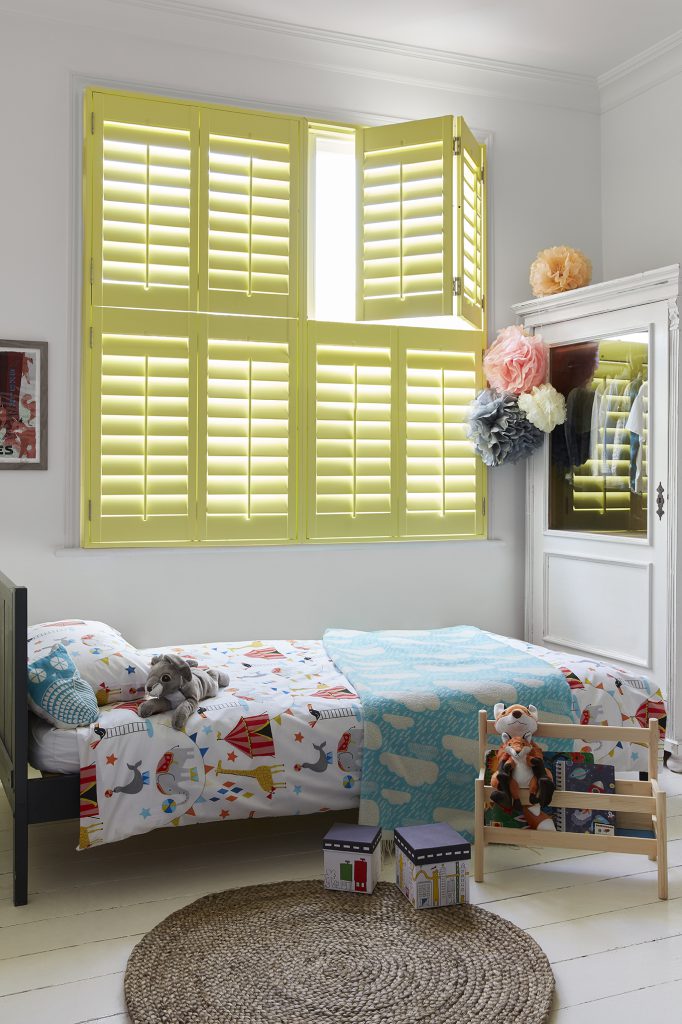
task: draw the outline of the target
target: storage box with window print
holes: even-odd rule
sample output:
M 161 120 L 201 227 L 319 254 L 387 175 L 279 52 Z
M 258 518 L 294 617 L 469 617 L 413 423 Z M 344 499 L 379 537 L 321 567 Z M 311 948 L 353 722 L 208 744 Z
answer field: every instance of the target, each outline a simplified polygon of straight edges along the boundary
M 446 823 L 428 825 L 396 828 L 394 833 L 395 845 L 396 883 L 416 909 L 421 909 L 469 903 L 469 873 L 472 845 Z
M 323 839 L 324 861 L 324 879 L 326 888 L 351 892 L 372 893 L 380 875 L 381 867 L 381 829 L 370 826 L 350 824 L 335 824 Z

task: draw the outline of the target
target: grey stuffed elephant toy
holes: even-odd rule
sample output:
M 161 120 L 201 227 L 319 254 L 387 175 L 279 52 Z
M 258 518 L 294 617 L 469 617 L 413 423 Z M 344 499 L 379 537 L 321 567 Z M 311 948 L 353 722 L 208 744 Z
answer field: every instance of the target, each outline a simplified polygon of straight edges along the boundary
M 172 720 L 173 729 L 182 730 L 191 714 L 195 712 L 200 702 L 206 698 L 216 696 L 220 688 L 226 687 L 229 683 L 229 674 L 222 668 L 197 669 L 197 662 L 191 659 L 186 660 L 176 655 L 163 654 L 152 658 L 151 667 L 145 686 L 145 690 L 149 698 L 141 704 L 139 711 L 140 717 L 147 717 L 171 709 L 175 702 L 171 697 L 177 694 L 185 698 L 175 709 Z

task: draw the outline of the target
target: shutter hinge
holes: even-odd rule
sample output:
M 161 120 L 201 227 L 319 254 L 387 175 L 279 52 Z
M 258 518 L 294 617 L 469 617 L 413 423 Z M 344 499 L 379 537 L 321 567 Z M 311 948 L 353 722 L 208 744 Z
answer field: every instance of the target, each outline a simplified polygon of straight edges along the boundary
M 94 282 L 94 258 L 91 258 L 90 263 L 90 285 L 92 286 Z
M 481 310 L 484 311 L 485 311 L 485 296 L 482 296 L 481 301 Z
M 484 518 L 486 515 L 486 498 L 485 495 L 482 499 L 482 514 Z
M 453 295 L 458 296 L 462 293 L 462 277 L 458 276 L 453 279 Z
M 480 170 L 480 179 L 482 184 L 486 183 L 485 182 L 485 168 L 483 165 Z
M 89 346 L 91 350 L 93 347 L 93 326 L 91 325 L 89 329 Z
M 94 136 L 95 130 L 95 113 L 93 110 L 91 113 L 91 134 L 93 134 Z
M 453 152 L 455 156 L 459 156 L 461 153 L 461 137 L 456 135 L 453 139 Z
M 92 501 L 88 499 L 88 521 L 92 521 Z

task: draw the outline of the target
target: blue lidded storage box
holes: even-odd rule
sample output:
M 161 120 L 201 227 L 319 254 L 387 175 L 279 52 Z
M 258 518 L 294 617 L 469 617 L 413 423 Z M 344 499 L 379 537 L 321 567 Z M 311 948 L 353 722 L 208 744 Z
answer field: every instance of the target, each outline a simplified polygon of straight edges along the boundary
M 471 856 L 471 844 L 445 822 L 396 828 L 394 833 L 395 845 L 396 883 L 416 909 L 463 904 L 469 902 L 469 872 Z

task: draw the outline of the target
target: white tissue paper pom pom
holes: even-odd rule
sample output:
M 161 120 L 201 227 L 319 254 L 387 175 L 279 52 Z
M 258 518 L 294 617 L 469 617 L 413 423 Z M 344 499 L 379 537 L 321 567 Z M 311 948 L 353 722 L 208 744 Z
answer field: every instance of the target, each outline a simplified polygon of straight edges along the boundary
M 565 422 L 566 416 L 566 400 L 549 382 L 535 387 L 530 392 L 518 396 L 518 405 L 531 423 L 545 433 L 551 432 L 556 426 Z

